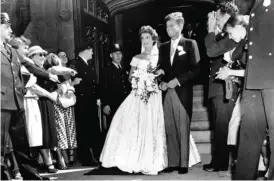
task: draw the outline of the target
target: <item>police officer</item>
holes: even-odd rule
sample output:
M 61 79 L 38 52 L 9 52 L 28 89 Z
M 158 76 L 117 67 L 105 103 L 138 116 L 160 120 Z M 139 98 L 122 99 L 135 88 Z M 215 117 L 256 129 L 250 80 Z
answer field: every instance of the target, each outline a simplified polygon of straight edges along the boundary
M 75 94 L 77 99 L 75 107 L 75 113 L 76 133 L 78 145 L 78 150 L 77 154 L 80 162 L 86 166 L 93 166 L 97 165 L 101 150 L 101 144 L 104 144 L 99 141 L 100 137 L 100 130 L 97 109 L 97 100 L 99 103 L 99 88 L 97 82 L 96 70 L 95 69 L 92 60 L 93 54 L 93 50 L 91 46 L 84 44 L 76 48 L 77 58 L 71 62 L 71 68 L 75 69 L 78 73 L 73 81 L 76 83 L 75 88 Z
M 250 20 L 248 30 L 247 42 L 248 46 L 246 71 L 245 78 L 245 83 L 242 98 L 242 105 L 243 115 L 240 130 L 240 135 L 238 155 L 235 177 L 236 180 L 251 180 L 256 179 L 261 148 L 266 135 L 265 134 L 267 126 L 269 127 L 269 132 L 271 159 L 270 157 L 268 180 L 274 180 L 274 110 L 274 76 L 273 72 L 274 68 L 274 23 L 273 19 L 274 15 L 274 2 L 270 0 L 256 0 L 250 13 Z
M 116 111 L 121 104 L 130 92 L 130 84 L 128 80 L 128 73 L 121 64 L 123 56 L 122 51 L 118 43 L 112 45 L 110 55 L 111 60 L 112 60 L 110 64 L 109 64 L 104 68 L 100 82 L 102 91 L 101 102 L 102 100 L 103 110 L 104 113 L 107 117 L 107 131 L 110 125 L 112 119 Z
M 29 146 L 27 137 L 26 132 L 25 123 L 23 98 L 24 96 L 24 85 L 22 75 L 20 70 L 21 64 L 18 59 L 16 51 L 12 47 L 7 44 L 10 40 L 12 31 L 10 26 L 11 24 L 7 13 L 1 13 L 1 26 L 0 24 L 1 32 L 1 161 L 7 152 L 11 142 L 14 150 L 15 156 L 19 166 L 20 171 L 24 179 L 29 180 L 39 180 L 48 179 L 37 174 L 37 170 L 32 166 L 38 163 L 32 159 L 29 154 Z

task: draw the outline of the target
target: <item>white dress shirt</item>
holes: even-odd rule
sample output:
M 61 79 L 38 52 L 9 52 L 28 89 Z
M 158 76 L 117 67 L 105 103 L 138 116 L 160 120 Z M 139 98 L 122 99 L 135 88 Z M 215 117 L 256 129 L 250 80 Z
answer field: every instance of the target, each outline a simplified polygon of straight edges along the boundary
M 178 38 L 175 40 L 171 40 L 170 54 L 170 58 L 171 64 L 172 66 L 173 62 L 174 56 L 178 45 L 182 37 L 181 34 L 180 34 Z M 178 86 L 180 86 L 180 84 L 177 78 L 174 78 L 177 80 Z M 172 53 L 172 49 L 173 47 L 173 51 Z
M 180 34 L 179 37 L 175 40 L 171 40 L 170 55 L 171 66 L 173 63 L 173 61 L 176 50 L 179 43 L 179 41 L 180 41 L 182 36 Z M 173 51 L 172 53 L 172 49 L 173 47 Z
M 80 55 L 79 54 L 80 59 L 81 57 L 83 61 L 88 65 L 88 60 L 87 60 Z

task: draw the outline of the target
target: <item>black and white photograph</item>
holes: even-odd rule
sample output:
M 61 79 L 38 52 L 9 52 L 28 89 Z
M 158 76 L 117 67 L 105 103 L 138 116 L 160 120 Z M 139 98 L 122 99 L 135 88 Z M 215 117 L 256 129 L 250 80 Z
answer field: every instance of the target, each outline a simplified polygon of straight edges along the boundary
M 1 0 L 1 22 L 0 26 L 1 66 L 1 180 L 128 180 L 132 181 L 151 180 L 274 180 L 274 0 Z

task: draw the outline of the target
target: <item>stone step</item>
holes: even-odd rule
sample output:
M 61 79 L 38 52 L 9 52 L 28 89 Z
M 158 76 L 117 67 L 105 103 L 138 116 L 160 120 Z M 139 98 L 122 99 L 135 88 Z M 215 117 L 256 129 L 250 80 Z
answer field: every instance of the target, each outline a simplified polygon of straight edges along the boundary
M 203 90 L 203 85 L 194 85 L 193 87 L 193 91 L 199 90 Z
M 203 97 L 204 91 L 203 89 L 199 90 L 200 89 L 196 90 L 193 90 L 193 97 Z
M 193 112 L 207 112 L 208 111 L 207 107 L 205 107 L 201 105 L 198 104 L 194 105 L 193 103 Z
M 196 143 L 197 149 L 198 147 L 199 154 L 211 154 L 211 147 L 212 147 L 211 143 Z
M 210 122 L 208 121 L 192 121 L 190 127 L 191 131 L 205 131 L 210 130 Z
M 198 105 L 203 106 L 204 100 L 204 98 L 202 97 L 193 97 L 193 105 L 196 105 L 194 104 Z
M 195 110 L 192 114 L 192 122 L 195 121 L 208 121 L 209 119 L 209 115 L 207 111 L 196 111 L 195 113 Z
M 204 131 L 191 131 L 192 136 L 195 142 L 198 143 L 210 143 L 211 141 L 211 132 L 210 130 L 206 130 Z

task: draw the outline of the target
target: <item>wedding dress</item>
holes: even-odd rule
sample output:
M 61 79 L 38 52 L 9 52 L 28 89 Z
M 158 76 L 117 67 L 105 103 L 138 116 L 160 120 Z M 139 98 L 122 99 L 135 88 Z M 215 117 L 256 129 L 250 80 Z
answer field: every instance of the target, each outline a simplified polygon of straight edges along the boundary
M 100 158 L 103 167 L 109 168 L 110 167 L 117 167 L 124 172 L 135 173 L 140 173 L 151 175 L 155 175 L 167 167 L 167 159 L 166 140 L 164 118 L 163 112 L 162 97 L 161 91 L 157 88 L 156 93 L 153 93 L 146 104 L 139 96 L 136 96 L 133 90 L 120 106 L 113 118 Z M 156 66 L 158 59 L 158 55 L 157 58 L 152 58 L 151 60 L 147 60 L 134 57 L 130 65 L 135 67 L 141 70 L 146 71 L 149 64 Z

